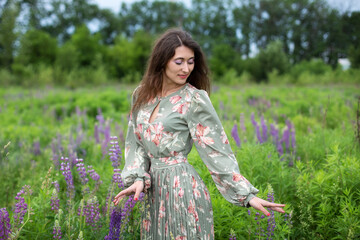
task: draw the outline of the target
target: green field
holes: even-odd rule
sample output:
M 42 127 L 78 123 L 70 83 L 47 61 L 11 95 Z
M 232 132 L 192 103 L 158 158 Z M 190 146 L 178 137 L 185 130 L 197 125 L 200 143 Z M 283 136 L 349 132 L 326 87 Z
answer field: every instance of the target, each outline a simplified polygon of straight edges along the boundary
M 220 194 L 195 149 L 189 154 L 189 161 L 198 171 L 209 189 L 213 205 L 216 239 L 229 239 L 230 233 L 236 234 L 237 239 L 315 239 L 360 239 L 360 160 L 359 115 L 360 87 L 356 85 L 305 86 L 301 87 L 265 85 L 232 86 L 214 85 L 211 97 L 238 160 L 241 172 L 255 186 L 260 190 L 259 196 L 266 198 L 273 194 L 276 202 L 286 203 L 287 215 L 274 214 L 269 222 L 254 211 L 229 204 Z M 5 207 L 9 213 L 13 233 L 20 239 L 52 239 L 55 221 L 61 229 L 63 239 L 77 239 L 81 230 L 85 239 L 103 239 L 109 232 L 109 213 L 104 210 L 109 192 L 115 193 L 120 190 L 112 183 L 113 168 L 108 155 L 109 135 L 119 137 L 119 148 L 123 148 L 127 125 L 127 119 L 130 108 L 130 96 L 135 85 L 117 85 L 113 86 L 72 90 L 57 88 L 29 89 L 15 88 L 0 89 L 0 179 L 1 185 L 0 208 Z M 83 158 L 85 166 L 92 165 L 103 183 L 91 179 L 83 186 L 75 165 L 72 169 L 75 196 L 69 201 L 66 182 L 60 170 L 60 159 L 62 157 Z M 25 214 L 23 223 L 14 221 L 15 196 L 25 184 L 30 186 L 32 194 L 25 197 L 26 203 L 33 209 Z M 123 237 L 127 239 L 138 239 L 141 203 L 138 203 L 127 224 L 123 229 Z M 88 224 L 84 217 L 77 214 L 82 200 L 86 202 L 95 201 L 100 210 L 95 225 Z M 51 208 L 51 200 L 54 195 L 53 183 L 56 179 L 60 185 L 58 196 L 63 214 L 56 214 Z M 231 134 L 235 123 L 241 143 L 238 147 Z M 260 143 L 253 120 L 258 124 L 262 140 Z M 274 130 L 278 135 L 277 142 L 274 136 Z M 286 142 L 286 134 L 292 141 Z

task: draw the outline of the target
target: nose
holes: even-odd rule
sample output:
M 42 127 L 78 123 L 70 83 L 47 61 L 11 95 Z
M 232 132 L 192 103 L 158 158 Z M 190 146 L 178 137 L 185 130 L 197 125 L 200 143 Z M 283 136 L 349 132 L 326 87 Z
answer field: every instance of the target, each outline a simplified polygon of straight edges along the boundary
M 183 72 L 188 73 L 189 72 L 189 68 L 188 63 L 185 62 L 183 68 L 182 67 Z

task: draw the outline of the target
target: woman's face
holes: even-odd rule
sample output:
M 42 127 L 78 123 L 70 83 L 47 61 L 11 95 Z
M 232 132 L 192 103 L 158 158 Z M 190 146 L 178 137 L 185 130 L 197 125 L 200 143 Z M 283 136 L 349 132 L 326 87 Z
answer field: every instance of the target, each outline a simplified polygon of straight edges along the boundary
M 174 56 L 170 59 L 166 66 L 166 67 L 163 78 L 163 85 L 177 87 L 177 86 L 185 84 L 187 79 L 194 68 L 195 61 L 194 58 L 194 52 L 190 48 L 183 46 L 181 46 L 177 48 L 176 47 Z

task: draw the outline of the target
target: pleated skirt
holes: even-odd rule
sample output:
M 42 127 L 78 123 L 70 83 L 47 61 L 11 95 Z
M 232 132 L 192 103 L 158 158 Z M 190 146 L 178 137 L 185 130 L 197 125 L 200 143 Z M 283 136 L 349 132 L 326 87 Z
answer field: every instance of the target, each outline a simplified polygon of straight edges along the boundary
M 214 239 L 214 231 L 212 206 L 209 192 L 203 181 L 195 170 L 188 162 L 172 165 L 151 167 L 150 172 L 152 184 L 145 198 L 141 227 L 141 239 L 152 240 L 185 240 L 202 239 L 207 240 Z

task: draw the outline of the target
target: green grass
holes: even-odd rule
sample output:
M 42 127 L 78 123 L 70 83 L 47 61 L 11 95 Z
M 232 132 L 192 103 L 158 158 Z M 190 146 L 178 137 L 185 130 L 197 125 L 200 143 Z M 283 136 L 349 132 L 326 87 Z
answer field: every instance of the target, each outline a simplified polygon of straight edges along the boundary
M 356 124 L 356 113 L 360 89 L 355 85 L 318 86 L 296 87 L 292 86 L 251 85 L 247 86 L 215 86 L 211 96 L 212 101 L 219 115 L 237 158 L 241 172 L 255 186 L 260 190 L 259 196 L 266 198 L 269 192 L 274 191 L 275 201 L 287 204 L 287 212 L 292 214 L 292 225 L 280 214 L 275 214 L 276 226 L 273 239 L 289 238 L 294 239 L 355 239 L 360 237 L 360 165 L 360 146 L 355 137 Z M 20 239 L 51 239 L 55 220 L 60 218 L 51 213 L 50 201 L 53 188 L 50 183 L 44 187 L 43 182 L 47 179 L 60 181 L 60 206 L 66 207 L 66 184 L 58 166 L 54 166 L 54 150 L 59 155 L 67 156 L 74 153 L 83 158 L 86 165 L 92 165 L 99 174 L 103 183 L 96 193 L 100 206 L 104 206 L 113 171 L 108 157 L 103 155 L 101 143 L 96 143 L 94 136 L 94 127 L 100 123 L 96 118 L 100 109 L 105 121 L 105 125 L 110 127 L 112 135 L 121 136 L 126 133 L 128 112 L 130 107 L 130 95 L 135 86 L 118 85 L 109 87 L 70 90 L 58 88 L 38 89 L 26 89 L 18 88 L 0 89 L 0 180 L 1 184 L 0 207 L 6 207 L 12 217 L 12 208 L 15 203 L 14 197 L 24 184 L 30 185 L 33 191 L 31 202 L 34 214 L 18 235 Z M 189 160 L 203 179 L 211 194 L 214 213 L 215 235 L 216 239 L 228 239 L 232 228 L 239 239 L 267 239 L 256 234 L 267 227 L 266 218 L 258 223 L 254 219 L 255 211 L 249 216 L 247 210 L 228 203 L 220 194 L 195 149 L 189 154 Z M 279 128 L 281 133 L 286 129 L 286 119 L 294 125 L 296 138 L 296 148 L 295 155 L 288 154 L 282 158 L 277 152 L 275 145 L 270 140 L 262 144 L 257 144 L 255 130 L 250 119 L 252 112 L 258 123 L 262 115 L 268 125 L 273 124 Z M 80 228 L 80 219 L 75 213 L 71 214 L 65 211 L 59 222 L 61 227 L 66 231 L 66 221 L 70 220 L 73 226 L 66 238 L 76 239 L 81 229 L 86 240 L 102 238 L 108 233 L 107 217 L 103 216 L 101 229 L 94 235 L 89 226 Z M 139 236 L 138 224 L 140 211 L 135 211 L 125 238 L 132 239 Z M 72 206 L 76 212 L 82 198 L 80 181 L 75 169 L 73 173 L 76 186 L 76 196 Z M 235 122 L 238 126 L 242 147 L 237 147 L 231 136 L 231 130 Z M 240 130 L 240 114 L 244 114 L 246 131 Z M 46 172 L 53 166 L 52 173 L 45 179 Z M 40 144 L 39 153 L 34 146 Z M 8 142 L 12 142 L 7 148 L 3 148 Z M 120 141 L 121 149 L 125 142 Z M 90 182 L 90 188 L 95 187 Z

